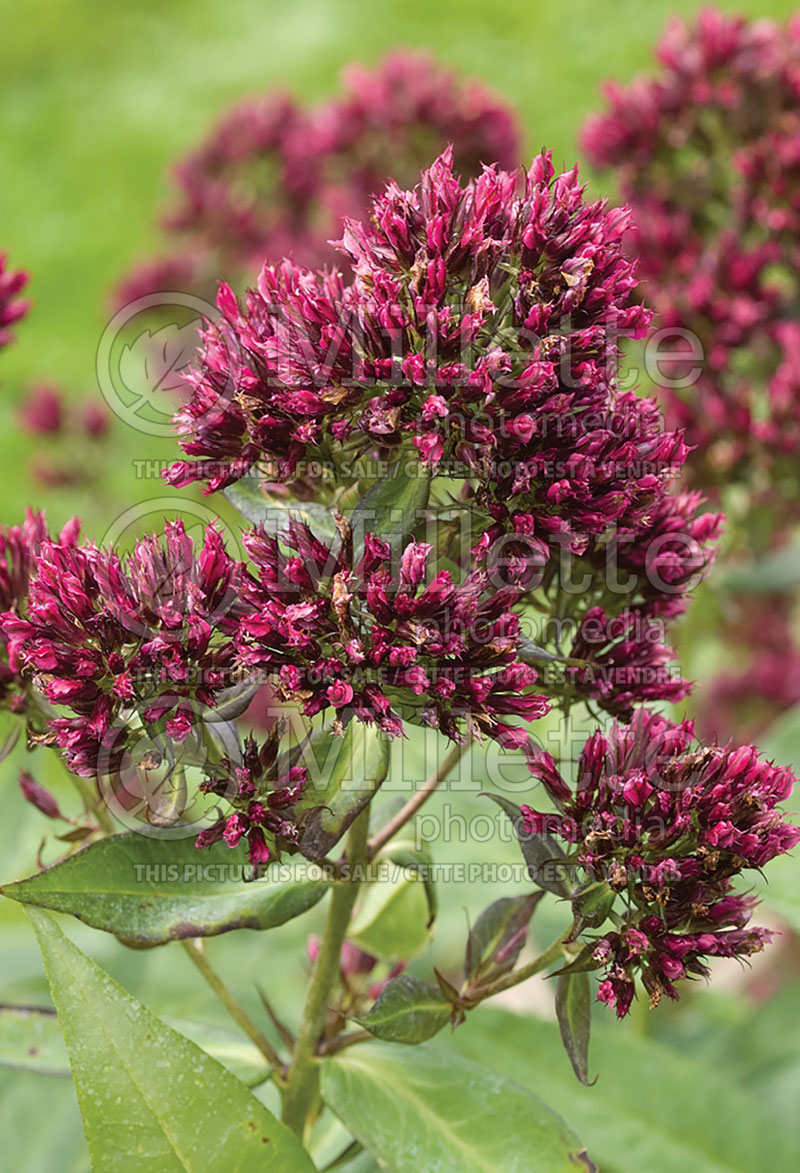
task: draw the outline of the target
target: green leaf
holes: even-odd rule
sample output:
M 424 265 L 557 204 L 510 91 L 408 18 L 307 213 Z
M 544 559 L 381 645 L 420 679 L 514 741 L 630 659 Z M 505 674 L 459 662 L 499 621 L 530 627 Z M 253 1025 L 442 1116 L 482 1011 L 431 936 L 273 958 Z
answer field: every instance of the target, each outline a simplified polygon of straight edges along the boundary
M 4 895 L 19 902 L 70 914 L 96 928 L 115 934 L 123 942 L 136 946 L 152 946 L 176 939 L 212 936 L 239 928 L 263 930 L 276 927 L 306 911 L 320 900 L 328 888 L 324 879 L 307 877 L 283 881 L 270 879 L 270 875 L 246 883 L 241 877 L 247 870 L 245 858 L 221 843 L 199 852 L 192 839 L 168 840 L 147 837 L 131 832 L 97 841 L 54 866 L 24 880 L 0 888 Z
M 414 456 L 407 454 L 399 457 L 386 474 L 370 488 L 353 511 L 350 520 L 355 551 L 361 549 L 366 533 L 373 532 L 389 544 L 394 558 L 398 557 L 423 515 L 429 501 L 431 472 Z
M 531 880 L 544 890 L 569 899 L 575 886 L 573 866 L 569 863 L 561 846 L 550 836 L 545 833 L 539 834 L 531 834 L 525 831 L 519 806 L 503 796 L 490 792 L 484 792 L 484 796 L 490 798 L 502 808 L 512 822 Z
M 127 1172 L 132 1169 L 188 1170 L 192 1173 L 247 1173 L 313 1173 L 313 1165 L 295 1137 L 237 1079 L 188 1040 L 167 1027 L 75 947 L 46 913 L 33 909 L 28 913 L 37 935 L 68 1050 L 94 1169 Z
M 348 934 L 348 939 L 365 951 L 385 960 L 398 960 L 416 957 L 426 949 L 430 940 L 430 910 L 425 881 L 421 879 L 416 869 L 397 867 L 398 874 L 371 881 L 363 886 L 359 895 L 359 903 Z
M 593 1087 L 583 1087 L 575 1078 L 564 1053 L 557 1023 L 484 1007 L 448 1040 L 448 1046 L 461 1055 L 481 1059 L 527 1086 L 546 1088 L 547 1099 L 575 1128 L 604 1173 L 629 1173 L 634 1170 L 680 1173 L 756 1173 L 800 1168 L 800 1144 L 793 1114 L 777 1122 L 767 1103 L 731 1078 L 727 1068 L 697 1060 L 689 1050 L 681 1053 L 657 1040 L 634 1034 L 632 1024 L 598 1016 L 593 1024 L 592 1055 L 600 1077 Z
M 0 1008 L 0 1066 L 52 1076 L 70 1076 L 70 1069 L 58 1020 L 54 1011 L 48 1008 L 4 1006 Z
M 604 923 L 610 914 L 616 899 L 617 894 L 611 886 L 605 881 L 598 881 L 589 884 L 574 897 L 573 905 L 576 921 L 576 927 L 573 931 L 575 936 L 587 926 L 598 927 Z
M 285 501 L 272 497 L 266 497 L 261 490 L 259 476 L 250 474 L 224 489 L 224 494 L 238 512 L 248 521 L 257 525 L 262 525 L 271 536 L 280 537 L 285 530 L 291 517 L 307 524 L 319 539 L 331 541 L 337 534 L 333 513 L 326 506 L 313 502 Z
M 503 975 L 513 968 L 526 942 L 529 922 L 544 893 L 538 892 L 523 896 L 502 898 L 494 902 L 481 912 L 469 934 L 465 959 L 465 978 L 473 984 Z
M 342 738 L 332 734 L 318 735 L 310 747 L 310 753 L 321 747 L 330 759 L 332 746 L 336 755 L 321 787 L 313 775 L 295 809 L 303 828 L 300 844 L 301 854 L 312 860 L 322 859 L 339 840 L 356 817 L 371 800 L 385 778 L 389 768 L 390 752 L 388 739 L 373 726 L 352 719 Z M 303 764 L 309 765 L 307 754 Z
M 579 949 L 578 953 L 565 965 L 559 969 L 552 972 L 550 977 L 576 973 L 587 973 L 597 970 L 603 964 L 594 957 L 595 943 L 590 942 Z
M 582 1154 L 581 1145 L 558 1115 L 518 1084 L 475 1062 L 466 1060 L 439 1044 L 427 1043 L 409 1052 L 384 1043 L 369 1043 L 343 1051 L 322 1063 L 322 1098 L 377 1161 L 397 1173 L 527 1173 L 537 1170 L 548 1173 L 585 1173 L 593 1167 Z
M 202 1049 L 248 1087 L 254 1087 L 269 1078 L 271 1069 L 263 1055 L 256 1046 L 232 1030 L 165 1015 L 163 1020 L 166 1024 Z
M 451 1006 L 435 986 L 407 974 L 401 974 L 386 984 L 374 1005 L 367 1015 L 354 1019 L 376 1037 L 389 1042 L 409 1044 L 417 1044 L 427 1041 L 442 1029 L 450 1020 Z
M 561 974 L 558 978 L 556 986 L 555 1005 L 562 1041 L 572 1064 L 574 1072 L 581 1083 L 588 1085 L 588 1051 L 591 1022 L 591 995 L 588 974 L 582 972 L 578 973 Z
M 0 1066 L 46 1075 L 70 1077 L 70 1067 L 56 1011 L 46 1007 L 28 1007 L 4 1006 L 0 1009 Z M 264 1057 L 252 1043 L 231 1031 L 201 1023 L 171 1017 L 165 1019 L 168 1025 L 195 1043 L 250 1087 L 262 1082 L 270 1075 L 270 1069 Z
M 376 862 L 385 858 L 417 875 L 424 885 L 428 906 L 428 916 L 426 928 L 430 929 L 434 924 L 438 910 L 438 897 L 435 882 L 433 878 L 433 858 L 427 847 L 416 847 L 393 841 L 387 845 L 385 851 L 376 856 Z

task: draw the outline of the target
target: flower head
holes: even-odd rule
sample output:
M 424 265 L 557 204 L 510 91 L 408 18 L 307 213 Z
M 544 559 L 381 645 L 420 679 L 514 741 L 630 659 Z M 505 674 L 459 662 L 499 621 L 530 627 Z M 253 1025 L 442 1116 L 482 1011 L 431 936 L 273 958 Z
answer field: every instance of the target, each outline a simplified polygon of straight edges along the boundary
M 0 528 L 0 612 L 10 612 L 17 618 L 26 614 L 29 580 L 36 558 L 43 543 L 49 539 L 44 514 L 28 510 L 23 525 Z M 19 662 L 9 650 L 8 639 L 3 629 L 0 633 L 0 703 L 16 711 L 24 709 L 26 683 L 19 674 Z M 58 542 L 64 546 L 74 546 L 78 540 L 79 526 L 77 519 L 73 519 L 62 529 Z
M 511 589 L 493 591 L 486 572 L 476 569 L 458 585 L 445 569 L 432 576 L 427 567 L 432 548 L 424 543 L 408 543 L 396 569 L 389 545 L 370 533 L 355 557 L 347 540 L 335 552 L 317 540 L 306 526 L 292 521 L 284 542 L 295 555 L 285 555 L 276 539 L 258 528 L 243 536 L 258 577 L 246 580 L 241 591 L 249 613 L 242 618 L 238 641 L 240 658 L 248 668 L 262 670 L 274 678 L 277 697 L 300 703 L 306 716 L 331 711 L 340 726 L 352 717 L 374 724 L 392 736 L 402 733 L 404 718 L 437 728 L 453 740 L 487 735 L 512 748 L 527 748 L 530 735 L 505 721 L 509 716 L 532 720 L 548 711 L 547 699 L 533 691 L 538 673 L 518 660 L 519 620 L 511 609 L 522 593 Z
M 26 397 L 19 410 L 19 422 L 24 429 L 34 435 L 56 434 L 61 431 L 64 420 L 64 407 L 60 390 L 53 385 L 41 383 L 31 386 Z
M 761 949 L 770 936 L 765 930 L 747 927 L 755 900 L 733 891 L 733 881 L 744 869 L 760 869 L 773 858 L 792 849 L 800 840 L 800 827 L 792 826 L 777 806 L 790 796 L 795 779 L 791 771 L 760 759 L 755 747 L 694 746 L 692 723 L 676 724 L 657 714 L 640 709 L 629 726 L 615 724 L 607 735 L 597 731 L 587 742 L 578 760 L 576 784 L 568 799 L 559 801 L 559 814 L 546 815 L 521 807 L 527 834 L 549 832 L 567 841 L 569 858 L 585 881 L 576 900 L 576 934 L 585 929 L 586 900 L 599 891 L 605 894 L 618 913 L 615 931 L 600 933 L 585 946 L 584 954 L 606 970 L 598 998 L 615 1006 L 620 1018 L 628 1011 L 639 973 L 655 1005 L 664 993 L 676 998 L 674 983 L 680 978 L 707 974 L 708 956 L 742 957 Z M 553 774 L 564 783 L 550 755 L 542 755 L 538 767 L 551 786 Z
M 181 522 L 166 523 L 164 537 L 144 536 L 126 559 L 94 546 L 43 541 L 34 558 L 24 616 L 8 610 L 1 621 L 12 667 L 31 678 L 51 705 L 66 709 L 70 716 L 53 716 L 48 723 L 50 737 L 64 750 L 70 770 L 85 777 L 113 772 L 140 732 L 155 731 L 183 741 L 204 708 L 213 705 L 218 690 L 232 683 L 234 642 L 241 567 L 227 555 L 218 531 L 208 526 L 202 550 L 197 551 Z
M 490 167 L 466 185 L 459 182 L 449 149 L 424 174 L 416 189 L 405 192 L 392 182 L 375 202 L 368 222 L 346 222 L 342 248 L 351 261 L 355 279 L 349 285 L 340 275 L 267 265 L 243 308 L 224 284 L 218 298 L 223 320 L 207 328 L 200 363 L 190 376 L 194 396 L 175 418 L 189 460 L 173 465 L 166 478 L 177 486 L 206 478 L 210 491 L 232 483 L 261 460 L 277 480 L 290 478 L 312 452 L 395 455 L 404 439 L 415 446 L 422 461 L 440 473 L 466 480 L 501 525 L 518 511 L 532 518 L 537 538 L 581 552 L 612 525 L 634 525 L 646 515 L 687 452 L 680 435 L 663 431 L 655 404 L 616 388 L 620 336 L 641 336 L 650 315 L 634 301 L 635 267 L 621 252 L 628 213 L 585 201 L 576 170 L 556 177 L 548 153 L 536 158 L 526 178 Z
M 294 807 L 307 781 L 307 769 L 299 762 L 297 753 L 280 752 L 281 729 L 277 724 L 260 746 L 251 735 L 245 739 L 240 760 L 222 757 L 215 765 L 206 768 L 207 780 L 200 786 L 203 792 L 226 797 L 232 812 L 199 834 L 196 845 L 199 849 L 223 839 L 231 848 L 243 841 L 247 845 L 250 862 L 255 865 L 264 864 L 274 857 L 279 858 L 282 850 L 295 850 L 299 841 L 299 830 L 294 814 Z

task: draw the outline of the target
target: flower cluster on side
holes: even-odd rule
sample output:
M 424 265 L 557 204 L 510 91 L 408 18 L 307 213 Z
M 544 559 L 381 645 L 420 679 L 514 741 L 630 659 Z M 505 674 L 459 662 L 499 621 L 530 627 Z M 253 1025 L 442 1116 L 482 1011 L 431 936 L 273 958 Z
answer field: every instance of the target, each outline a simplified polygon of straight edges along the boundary
M 534 720 L 548 711 L 548 700 L 534 689 L 538 672 L 519 658 L 520 623 L 513 609 L 523 593 L 517 588 L 493 589 L 485 569 L 476 568 L 458 584 L 447 570 L 428 573 L 429 544 L 409 542 L 395 567 L 389 545 L 368 533 L 356 559 L 347 523 L 340 519 L 342 539 L 337 549 L 321 544 L 305 525 L 292 521 L 281 543 L 260 528 L 243 535 L 254 572 L 227 555 L 218 530 L 209 525 L 199 551 L 180 522 L 166 523 L 165 534 L 142 537 L 127 559 L 89 543 L 78 545 L 73 526 L 57 542 L 47 538 L 42 518 L 31 517 L 25 530 L 6 533 L 7 568 L 2 631 L 7 644 L 6 692 L 17 707 L 14 691 L 32 683 L 49 705 L 37 712 L 36 740 L 62 748 L 69 768 L 78 775 L 103 779 L 129 769 L 158 769 L 191 734 L 201 745 L 224 691 L 248 681 L 268 681 L 276 701 L 296 704 L 307 719 L 328 711 L 339 734 L 351 719 L 372 723 L 389 736 L 403 734 L 406 720 L 438 728 L 453 741 L 490 736 L 506 748 L 533 754 L 530 732 L 507 719 Z M 270 831 L 272 844 L 295 845 L 289 817 L 305 777 L 302 765 L 279 756 L 275 727 L 260 747 L 249 738 L 240 757 L 205 754 L 206 792 L 224 795 L 235 810 L 229 819 L 203 833 L 201 845 L 222 838 L 233 845 L 246 835 L 254 862 L 265 862 L 269 849 L 263 834 Z
M 595 166 L 611 169 L 625 199 L 635 210 L 636 226 L 629 241 L 660 325 L 690 331 L 663 390 L 673 418 L 697 449 L 689 470 L 697 485 L 724 484 L 732 477 L 751 479 L 755 470 L 795 474 L 800 440 L 797 405 L 800 398 L 800 329 L 794 321 L 800 252 L 800 22 L 794 17 L 782 28 L 767 21 L 753 22 L 706 8 L 691 26 L 674 19 L 656 50 L 661 71 L 627 86 L 607 85 L 607 112 L 590 118 L 583 132 L 583 146 Z M 675 388 L 672 379 L 695 367 L 699 376 L 687 389 Z M 670 351 L 680 352 L 680 341 L 671 339 Z
M 371 193 L 381 188 L 390 173 L 403 183 L 412 183 L 427 160 L 453 142 L 460 168 L 475 175 L 482 162 L 497 161 L 510 168 L 518 159 L 520 136 L 512 110 L 478 81 L 460 79 L 423 52 L 398 51 L 389 55 L 372 70 L 353 64 L 344 71 L 342 95 L 307 110 L 288 95 L 274 94 L 244 101 L 228 112 L 202 145 L 174 168 L 180 200 L 164 222 L 177 247 L 171 254 L 139 266 L 120 285 L 114 296 L 120 305 L 159 290 L 178 290 L 211 297 L 221 273 L 234 282 L 241 277 L 252 279 L 266 258 L 290 256 L 301 263 L 319 267 L 335 259 L 328 240 L 337 234 L 342 217 L 363 215 Z
M 578 761 L 575 785 L 566 801 L 557 792 L 566 785 L 551 756 L 542 753 L 537 768 L 555 799 L 559 814 L 545 814 L 522 806 L 525 834 L 548 834 L 566 842 L 569 862 L 585 880 L 584 892 L 591 891 L 591 906 L 613 914 L 614 929 L 599 932 L 585 947 L 579 962 L 589 967 L 606 969 L 597 995 L 622 1017 L 629 1011 L 638 974 L 656 1005 L 664 993 L 675 999 L 677 979 L 706 975 L 708 957 L 745 957 L 761 949 L 771 933 L 748 926 L 755 898 L 734 892 L 734 879 L 746 869 L 756 870 L 800 842 L 800 827 L 792 826 L 777 806 L 791 794 L 795 779 L 791 771 L 762 760 L 753 746 L 696 746 L 692 723 L 676 724 L 655 713 L 640 709 L 629 726 L 615 724 L 607 734 L 597 731 L 587 742 Z M 583 930 L 580 897 L 576 906 L 576 932 Z
M 13 270 L 7 267 L 5 253 L 0 253 L 0 350 L 12 341 L 13 337 L 10 327 L 28 312 L 29 302 L 18 296 L 25 287 L 28 280 L 28 274 L 22 271 Z
M 44 513 L 34 512 L 29 507 L 22 525 L 0 528 L 0 611 L 18 617 L 24 615 L 30 577 L 38 552 L 49 537 Z M 21 713 L 26 708 L 26 682 L 20 675 L 17 659 L 9 650 L 8 636 L 3 626 L 0 630 L 0 705 Z M 74 547 L 78 539 L 80 524 L 76 518 L 62 529 L 58 542 L 65 547 Z
M 227 555 L 219 532 L 209 526 L 199 553 L 180 522 L 166 523 L 164 535 L 143 537 L 128 557 L 87 544 L 42 539 L 33 561 L 24 608 L 6 611 L 1 620 L 11 670 L 29 679 L 49 703 L 72 714 L 49 716 L 47 736 L 64 751 L 68 767 L 79 776 L 93 777 L 118 771 L 142 727 L 164 733 L 175 743 L 186 738 L 207 707 L 214 704 L 218 690 L 231 684 L 241 567 Z

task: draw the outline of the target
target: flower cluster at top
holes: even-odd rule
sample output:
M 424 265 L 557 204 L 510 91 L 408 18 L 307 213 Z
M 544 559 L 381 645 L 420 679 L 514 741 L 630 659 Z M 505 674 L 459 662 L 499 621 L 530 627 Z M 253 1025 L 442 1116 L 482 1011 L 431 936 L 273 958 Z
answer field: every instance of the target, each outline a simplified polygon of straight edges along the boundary
M 181 199 L 164 224 L 177 243 L 173 253 L 138 267 L 120 286 L 115 296 L 121 304 L 159 290 L 191 291 L 212 297 L 219 276 L 253 278 L 265 259 L 290 256 L 300 263 L 318 266 L 334 260 L 328 239 L 337 234 L 342 217 L 363 215 L 371 194 L 381 188 L 390 173 L 402 182 L 413 182 L 422 166 L 449 143 L 454 144 L 459 167 L 475 175 L 484 161 L 513 167 L 519 155 L 520 138 L 513 113 L 501 100 L 475 80 L 461 80 L 423 53 L 398 51 L 389 55 L 372 70 L 353 64 L 344 73 L 342 95 L 308 110 L 286 95 L 275 94 L 243 102 L 229 111 L 203 144 L 175 168 Z
M 640 709 L 629 726 L 614 725 L 608 733 L 595 732 L 586 744 L 578 760 L 575 788 L 570 791 L 550 755 L 542 754 L 537 768 L 560 812 L 547 815 L 522 806 L 524 833 L 567 842 L 565 866 L 586 880 L 576 903 L 575 936 L 595 924 L 599 932 L 586 944 L 576 963 L 585 968 L 605 968 L 597 998 L 615 1007 L 619 1018 L 628 1013 L 639 975 L 655 1006 L 664 994 L 676 998 L 675 982 L 682 978 L 706 975 L 708 957 L 745 957 L 760 950 L 772 935 L 766 930 L 748 926 L 755 898 L 734 892 L 734 879 L 745 869 L 756 870 L 800 842 L 800 828 L 789 824 L 777 806 L 791 794 L 795 779 L 791 771 L 761 760 L 753 746 L 695 746 L 692 723 L 676 724 L 655 713 Z M 599 928 L 610 914 L 614 927 L 610 930 Z
M 18 296 L 27 284 L 28 276 L 25 272 L 12 270 L 6 267 L 6 257 L 5 253 L 0 253 L 0 350 L 14 338 L 10 327 L 26 313 L 29 307 L 29 303 Z
M 599 585 L 572 599 L 576 612 L 601 605 L 606 631 L 589 639 L 583 630 L 571 657 L 591 664 L 574 672 L 568 682 L 620 715 L 642 700 L 679 699 L 689 685 L 672 677 L 660 624 L 679 613 L 719 531 L 718 515 L 695 516 L 701 498 L 668 491 L 688 452 L 680 432 L 665 432 L 656 404 L 618 386 L 621 337 L 642 335 L 650 316 L 635 300 L 635 267 L 621 251 L 628 213 L 586 200 L 575 170 L 556 177 L 549 153 L 536 158 L 526 176 L 487 167 L 477 179 L 461 183 L 447 150 L 408 192 L 390 182 L 365 223 L 346 222 L 342 247 L 353 263 L 353 278 L 267 263 L 243 309 L 227 285 L 219 291 L 220 319 L 206 327 L 199 361 L 188 377 L 194 392 L 175 417 L 187 457 L 166 471 L 169 483 L 180 486 L 205 479 L 209 492 L 232 484 L 253 470 L 266 481 L 284 484 L 302 476 L 316 459 L 331 462 L 333 484 L 353 483 L 352 469 L 376 459 L 396 463 L 412 478 L 425 466 L 473 511 L 481 556 L 501 546 L 507 563 L 518 563 L 508 585 L 525 585 L 532 564 L 556 563 L 564 553 L 581 558 Z M 602 581 L 612 545 L 618 566 L 639 585 L 609 598 Z M 304 491 L 324 499 L 325 482 L 305 476 Z M 562 584 L 548 569 L 553 591 Z
M 405 438 L 413 442 L 421 459 L 440 473 L 476 480 L 480 493 L 500 512 L 506 505 L 535 514 L 536 534 L 582 549 L 612 523 L 634 523 L 686 457 L 681 435 L 664 432 L 654 403 L 617 390 L 620 337 L 640 337 L 647 329 L 650 314 L 635 302 L 635 266 L 621 253 L 628 212 L 585 201 L 576 169 L 556 178 L 549 153 L 535 159 L 526 177 L 492 167 L 463 185 L 448 149 L 409 192 L 390 182 L 365 222 L 346 221 L 342 248 L 354 267 L 352 284 L 337 273 L 314 273 L 289 263 L 266 265 L 242 310 L 229 287 L 222 285 L 218 301 L 222 319 L 206 328 L 199 364 L 189 376 L 194 395 L 175 418 L 189 460 L 173 465 L 166 479 L 177 486 L 204 479 L 212 491 L 240 479 L 258 460 L 272 464 L 276 480 L 289 479 L 309 456 L 334 450 L 353 456 L 397 453 Z
M 754 23 L 706 8 L 691 26 L 674 20 L 656 50 L 661 70 L 626 87 L 607 85 L 607 111 L 588 120 L 582 145 L 595 166 L 611 170 L 625 200 L 635 210 L 636 226 L 630 235 L 631 254 L 638 256 L 644 290 L 662 325 L 690 332 L 669 342 L 676 360 L 662 365 L 665 398 L 675 423 L 685 428 L 689 442 L 698 446 L 689 471 L 698 486 L 726 483 L 731 478 L 796 476 L 800 434 L 800 327 L 795 320 L 800 266 L 800 22 L 794 17 L 782 28 L 763 20 Z

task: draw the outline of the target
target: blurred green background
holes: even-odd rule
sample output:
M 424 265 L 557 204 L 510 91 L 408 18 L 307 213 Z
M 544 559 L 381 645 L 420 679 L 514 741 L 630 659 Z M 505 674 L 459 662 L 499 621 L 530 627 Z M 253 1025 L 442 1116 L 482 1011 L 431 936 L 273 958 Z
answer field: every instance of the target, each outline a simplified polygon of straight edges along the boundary
M 3 88 L 0 161 L 0 245 L 15 266 L 30 270 L 34 312 L 19 326 L 17 343 L 0 356 L 0 524 L 17 522 L 28 503 L 46 507 L 53 526 L 78 512 L 90 534 L 101 534 L 129 505 L 164 494 L 158 481 L 136 479 L 133 460 L 172 457 L 175 445 L 119 426 L 91 490 L 66 487 L 47 491 L 28 474 L 35 444 L 16 430 L 15 413 L 31 379 L 54 380 L 78 400 L 95 393 L 95 353 L 108 313 L 108 290 L 135 259 L 151 254 L 159 243 L 155 218 L 166 202 L 168 165 L 198 140 L 225 105 L 242 95 L 278 86 L 316 100 L 334 91 L 339 70 L 350 59 L 371 63 L 394 46 L 430 47 L 440 59 L 488 82 L 520 111 L 528 154 L 545 144 L 568 166 L 576 159 L 578 127 L 599 102 L 599 82 L 651 67 L 651 49 L 670 13 L 692 14 L 699 4 L 634 0 L 494 0 L 298 0 L 292 5 L 240 0 L 141 0 L 135 5 L 96 0 L 0 0 L 0 83 Z M 469 1021 L 452 1044 L 510 1072 L 563 1112 L 606 1173 L 791 1169 L 800 1167 L 796 1117 L 800 1090 L 800 964 L 794 940 L 785 934 L 769 966 L 746 985 L 732 963 L 721 986 L 651 1015 L 642 1009 L 620 1027 L 601 1011 L 591 1067 L 602 1074 L 596 1089 L 576 1085 L 549 1023 L 530 1023 L 523 1029 L 499 1011 Z M 1 1166 L 22 1173 L 48 1173 L 89 1168 L 70 1081 L 0 1071 Z M 64 925 L 84 949 L 156 1012 L 174 1013 L 224 1025 L 226 1020 L 179 950 L 136 953 L 71 921 Z M 254 980 L 262 982 L 290 1018 L 304 968 L 303 941 L 318 919 L 316 913 L 262 938 L 241 933 L 210 943 L 209 952 L 257 1014 Z M 0 1002 L 43 1004 L 49 997 L 35 944 L 21 909 L 5 901 L 0 903 Z M 16 791 L 17 756 L 3 765 L 0 780 L 0 881 L 30 873 L 45 822 Z M 446 890 L 435 949 L 440 964 L 453 964 L 465 933 L 464 907 L 473 915 L 506 887 L 481 884 L 477 891 L 460 884 Z M 767 923 L 800 926 L 797 863 L 788 859 L 773 867 Z M 510 844 L 441 845 L 436 858 L 517 859 Z M 797 718 L 790 714 L 768 740 L 776 755 L 799 764 Z M 438 797 L 470 815 L 485 809 L 477 797 L 483 769 L 478 763 L 467 791 Z M 719 7 L 782 20 L 792 12 L 792 3 L 773 1 Z M 59 766 L 40 751 L 32 767 L 38 778 L 60 790 Z M 514 1008 L 548 1010 L 549 990 L 535 982 Z M 560 918 L 552 910 L 535 932 L 543 945 Z

